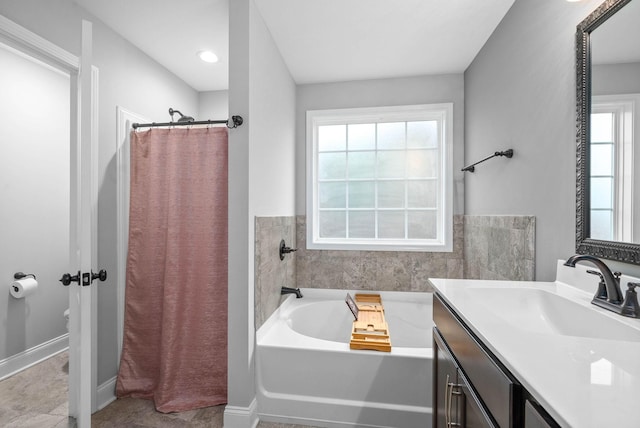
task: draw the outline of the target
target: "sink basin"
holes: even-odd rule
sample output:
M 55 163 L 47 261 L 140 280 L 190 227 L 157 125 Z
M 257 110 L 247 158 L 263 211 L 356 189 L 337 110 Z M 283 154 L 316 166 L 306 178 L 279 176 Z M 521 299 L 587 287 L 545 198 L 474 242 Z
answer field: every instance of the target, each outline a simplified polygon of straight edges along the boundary
M 481 288 L 471 288 L 466 290 L 474 301 L 484 306 L 496 316 L 511 324 L 528 331 L 545 334 L 556 334 L 589 338 L 640 342 L 640 330 L 626 324 L 602 313 L 594 307 L 586 306 L 551 292 L 539 289 L 525 288 L 503 288 L 483 287 Z

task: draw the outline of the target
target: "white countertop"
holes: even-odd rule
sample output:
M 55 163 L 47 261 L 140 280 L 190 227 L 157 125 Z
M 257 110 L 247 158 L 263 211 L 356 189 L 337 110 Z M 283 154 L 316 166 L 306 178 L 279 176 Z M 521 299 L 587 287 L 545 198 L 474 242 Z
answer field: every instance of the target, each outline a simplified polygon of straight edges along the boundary
M 587 267 L 578 265 L 576 269 L 562 267 L 559 262 L 558 279 L 553 282 L 429 279 L 438 294 L 445 300 L 524 387 L 562 427 L 586 428 L 621 427 L 640 428 L 640 323 L 640 319 L 627 318 L 594 306 L 590 302 L 596 289 L 597 278 L 585 273 Z M 540 329 L 516 319 L 478 302 L 477 295 L 487 288 L 520 288 L 541 290 L 558 295 L 578 303 L 586 309 L 596 311 L 613 321 L 614 331 L 617 324 L 639 330 L 627 339 L 626 333 L 612 332 L 613 340 L 557 333 Z M 623 277 L 623 294 L 629 278 Z M 594 290 L 588 292 L 574 287 L 573 281 L 581 288 Z M 580 319 L 566 320 L 580 325 Z

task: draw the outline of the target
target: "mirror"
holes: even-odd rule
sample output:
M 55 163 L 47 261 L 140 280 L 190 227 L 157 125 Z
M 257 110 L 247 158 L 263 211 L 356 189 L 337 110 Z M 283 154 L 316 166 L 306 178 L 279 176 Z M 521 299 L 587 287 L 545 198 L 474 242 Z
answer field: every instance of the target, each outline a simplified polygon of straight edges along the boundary
M 640 0 L 607 0 L 578 25 L 576 37 L 577 71 L 577 149 L 576 252 L 582 254 L 589 254 L 611 260 L 640 264 L 640 43 Z

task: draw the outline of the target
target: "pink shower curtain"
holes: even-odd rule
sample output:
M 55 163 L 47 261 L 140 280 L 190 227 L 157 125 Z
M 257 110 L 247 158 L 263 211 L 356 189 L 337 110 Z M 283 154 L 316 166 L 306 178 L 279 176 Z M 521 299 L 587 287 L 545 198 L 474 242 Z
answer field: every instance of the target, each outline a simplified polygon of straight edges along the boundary
M 131 133 L 131 167 L 129 245 L 126 272 L 125 318 L 123 347 L 116 388 L 116 395 L 152 399 L 159 412 L 174 412 L 227 403 L 227 212 L 228 200 L 227 180 L 228 165 L 227 128 L 210 128 L 194 128 L 156 129 Z

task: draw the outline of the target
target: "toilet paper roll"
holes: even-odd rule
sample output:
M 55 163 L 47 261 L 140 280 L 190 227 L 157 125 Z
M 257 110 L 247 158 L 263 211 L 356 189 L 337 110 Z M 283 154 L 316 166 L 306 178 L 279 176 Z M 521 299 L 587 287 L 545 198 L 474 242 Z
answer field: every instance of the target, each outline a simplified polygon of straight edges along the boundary
M 10 293 L 13 297 L 18 299 L 23 298 L 33 293 L 37 290 L 38 284 L 35 278 L 24 278 L 19 280 L 13 281 L 10 285 Z

